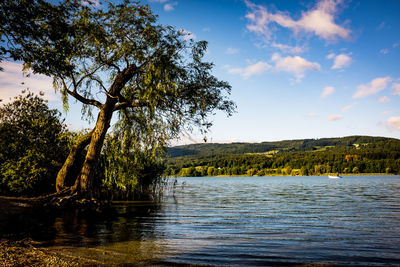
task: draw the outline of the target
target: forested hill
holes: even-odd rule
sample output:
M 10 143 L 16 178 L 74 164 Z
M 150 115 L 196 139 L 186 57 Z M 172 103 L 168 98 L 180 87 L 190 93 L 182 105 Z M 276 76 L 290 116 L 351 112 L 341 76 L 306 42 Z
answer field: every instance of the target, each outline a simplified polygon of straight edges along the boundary
M 169 176 L 205 176 L 228 175 L 246 175 L 251 176 L 256 175 L 260 176 L 267 175 L 320 175 L 330 173 L 385 173 L 400 174 L 400 140 L 392 138 L 361 136 L 348 136 L 350 137 L 295 140 L 273 142 L 251 143 L 211 144 L 194 144 L 169 148 L 168 167 L 165 174 Z
M 260 153 L 267 153 L 311 151 L 319 151 L 329 149 L 348 148 L 377 147 L 390 149 L 392 147 L 400 148 L 400 140 L 398 139 L 381 137 L 359 136 L 350 136 L 348 137 L 312 139 L 288 140 L 271 142 L 251 143 L 228 143 L 224 144 L 214 143 L 208 143 L 194 144 L 171 147 L 168 150 L 168 156 L 174 158 L 174 157 L 197 156 L 202 157 L 226 155 L 233 154 Z

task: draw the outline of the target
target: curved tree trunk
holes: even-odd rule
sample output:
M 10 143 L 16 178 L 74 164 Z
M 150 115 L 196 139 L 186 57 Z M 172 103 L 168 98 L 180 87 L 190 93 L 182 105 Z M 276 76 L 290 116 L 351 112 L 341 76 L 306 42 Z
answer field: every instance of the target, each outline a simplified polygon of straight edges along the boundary
M 71 170 L 72 172 L 74 166 L 76 166 L 79 156 L 84 149 L 89 143 L 90 142 L 93 131 L 93 130 L 78 139 L 71 149 L 71 150 L 64 164 L 60 170 L 57 175 L 56 182 L 56 191 L 59 192 L 66 188 L 66 184 L 67 180 L 73 179 L 73 177 L 71 177 Z
M 110 126 L 110 123 L 113 113 L 116 102 L 117 101 L 109 96 L 106 102 L 100 112 L 94 129 L 91 137 L 89 147 L 81 170 L 78 176 L 72 189 L 73 191 L 77 191 L 80 195 L 89 197 L 93 197 L 93 182 L 95 170 L 96 165 L 100 156 L 102 146 L 103 146 L 106 134 Z
M 73 187 L 71 188 L 73 192 L 77 192 L 80 196 L 93 197 L 93 182 L 96 164 L 97 164 L 105 138 L 107 132 L 110 126 L 110 122 L 122 89 L 126 84 L 134 75 L 138 69 L 135 65 L 130 65 L 117 75 L 107 94 L 106 102 L 101 106 L 95 127 L 93 130 L 88 150 L 81 170 L 77 178 Z

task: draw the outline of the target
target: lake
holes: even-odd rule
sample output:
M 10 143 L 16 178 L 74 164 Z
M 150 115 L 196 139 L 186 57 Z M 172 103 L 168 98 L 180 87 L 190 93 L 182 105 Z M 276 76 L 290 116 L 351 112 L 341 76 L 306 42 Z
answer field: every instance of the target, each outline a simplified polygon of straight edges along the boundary
M 47 247 L 75 255 L 87 255 L 108 264 L 131 263 L 170 265 L 178 264 L 211 265 L 274 266 L 308 264 L 327 266 L 400 266 L 400 176 L 346 176 L 342 179 L 329 179 L 325 176 L 313 177 L 203 177 L 171 178 L 169 189 L 160 203 L 142 202 L 119 202 L 114 204 L 118 212 L 112 216 L 85 214 L 75 211 L 66 212 L 52 216 L 35 214 L 28 218 L 13 217 L 2 220 L 1 236 L 13 239 L 29 237 Z

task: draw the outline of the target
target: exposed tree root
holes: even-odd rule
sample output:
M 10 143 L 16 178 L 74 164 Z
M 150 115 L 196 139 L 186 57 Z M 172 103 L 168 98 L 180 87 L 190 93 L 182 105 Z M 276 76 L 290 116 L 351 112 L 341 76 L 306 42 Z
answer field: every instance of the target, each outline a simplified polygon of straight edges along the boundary
M 0 214 L 8 214 L 22 212 L 28 209 L 60 209 L 60 210 L 64 209 L 77 208 L 85 210 L 91 210 L 99 212 L 109 209 L 111 203 L 107 201 L 101 201 L 94 199 L 88 199 L 80 197 L 77 193 L 68 188 L 61 191 L 54 193 L 42 196 L 34 197 L 14 197 L 0 196 Z

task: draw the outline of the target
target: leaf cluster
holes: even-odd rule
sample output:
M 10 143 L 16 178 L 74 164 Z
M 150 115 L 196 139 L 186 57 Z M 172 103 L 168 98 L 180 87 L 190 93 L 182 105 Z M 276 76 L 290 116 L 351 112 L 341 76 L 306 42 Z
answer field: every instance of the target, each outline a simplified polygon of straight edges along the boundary
M 120 138 L 118 135 L 109 135 L 106 139 L 97 169 L 96 174 L 100 179 L 101 183 L 99 187 L 101 189 L 100 196 L 109 199 L 122 199 L 126 200 L 154 198 L 156 195 L 154 191 L 162 182 L 162 174 L 165 169 L 165 163 L 150 150 L 144 150 L 136 146 L 135 149 L 129 149 Z

